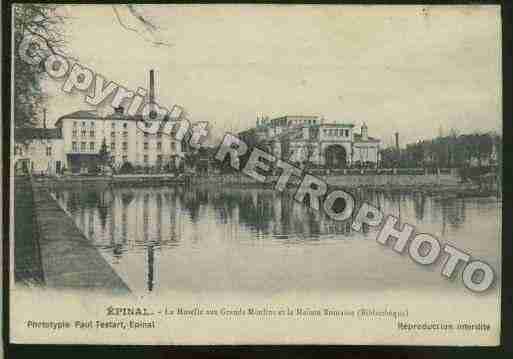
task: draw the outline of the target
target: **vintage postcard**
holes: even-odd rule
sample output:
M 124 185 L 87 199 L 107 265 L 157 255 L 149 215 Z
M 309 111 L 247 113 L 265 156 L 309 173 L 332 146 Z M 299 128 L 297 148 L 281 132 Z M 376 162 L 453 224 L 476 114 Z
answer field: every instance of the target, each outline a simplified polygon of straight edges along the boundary
M 10 163 L 10 224 L 9 339 L 11 343 L 58 344 L 368 344 L 499 346 L 501 315 L 502 131 L 501 7 L 497 6 L 235 5 L 13 4 L 11 8 L 12 43 Z

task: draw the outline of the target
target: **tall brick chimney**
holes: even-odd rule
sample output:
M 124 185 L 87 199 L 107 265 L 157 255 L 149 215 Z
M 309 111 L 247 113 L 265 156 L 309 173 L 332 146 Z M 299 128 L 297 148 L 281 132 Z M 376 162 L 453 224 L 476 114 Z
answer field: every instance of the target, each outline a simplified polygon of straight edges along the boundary
M 149 102 L 152 104 L 156 103 L 155 102 L 155 97 L 154 78 L 154 71 L 152 68 L 150 71 L 150 82 L 149 87 L 150 85 L 149 94 Z
M 154 119 L 157 117 L 157 113 L 153 105 L 155 104 L 155 92 L 154 75 L 154 71 L 152 68 L 150 71 L 150 88 L 149 95 L 150 111 L 149 115 L 150 119 Z

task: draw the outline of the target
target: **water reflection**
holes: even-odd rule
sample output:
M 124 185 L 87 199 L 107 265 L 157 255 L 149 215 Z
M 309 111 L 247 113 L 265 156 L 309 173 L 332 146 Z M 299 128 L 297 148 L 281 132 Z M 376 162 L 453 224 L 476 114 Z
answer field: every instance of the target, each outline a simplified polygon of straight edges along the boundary
M 268 256 L 260 260 L 280 263 L 291 246 L 330 245 L 329 251 L 341 251 L 340 257 L 347 256 L 362 257 L 351 267 L 362 266 L 361 271 L 370 270 L 372 256 L 382 256 L 377 246 L 354 245 L 353 252 L 349 255 L 346 247 L 338 243 L 372 238 L 368 228 L 363 233 L 351 231 L 350 221 L 340 222 L 332 221 L 321 212 L 311 210 L 293 200 L 292 195 L 265 189 L 238 189 L 163 187 L 127 188 L 112 188 L 101 189 L 87 188 L 59 190 L 54 193 L 59 202 L 71 215 L 77 225 L 132 286 L 151 292 L 160 285 L 166 286 L 159 279 L 160 267 L 165 267 L 169 281 L 181 283 L 183 272 L 193 276 L 202 270 L 198 267 L 211 265 L 208 270 L 222 271 L 220 278 L 228 277 L 235 266 L 262 266 L 258 258 L 253 258 L 251 254 Z M 421 193 L 385 192 L 358 190 L 355 194 L 357 198 L 373 204 L 387 214 L 392 214 L 422 230 L 453 241 L 460 241 L 465 232 L 477 230 L 469 224 L 487 217 L 492 224 L 497 221 L 500 209 L 495 198 L 483 199 L 451 199 L 427 196 Z M 284 269 L 291 276 L 302 273 L 294 265 L 302 266 L 312 254 L 296 253 L 298 262 Z M 334 252 L 319 252 L 319 258 L 329 258 Z M 322 272 L 317 270 L 321 282 L 328 286 L 330 278 L 321 278 Z M 247 257 L 245 264 L 238 260 L 235 254 Z M 226 285 L 241 285 L 232 278 Z M 213 258 L 209 253 L 218 253 L 219 258 Z M 268 246 L 279 249 L 269 253 Z M 175 266 L 177 261 L 184 261 L 179 268 Z M 478 243 L 468 239 L 468 245 Z M 176 253 L 179 249 L 182 257 L 178 258 Z M 468 221 L 469 210 L 473 217 Z M 315 284 L 313 274 L 308 273 Z M 261 279 L 265 283 L 265 272 Z M 235 276 L 245 276 L 244 272 Z

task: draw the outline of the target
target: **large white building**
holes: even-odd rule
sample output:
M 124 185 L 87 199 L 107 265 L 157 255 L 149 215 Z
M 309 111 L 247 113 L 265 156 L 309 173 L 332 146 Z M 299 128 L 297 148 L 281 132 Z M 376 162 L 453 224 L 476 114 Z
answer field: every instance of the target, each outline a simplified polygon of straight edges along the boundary
M 79 111 L 62 116 L 57 121 L 55 126 L 62 130 L 62 136 L 64 141 L 63 148 L 66 166 L 74 173 L 87 172 L 98 165 L 100 151 L 104 139 L 111 160 L 115 167 L 121 167 L 123 163 L 129 162 L 135 166 L 149 167 L 154 166 L 163 166 L 171 162 L 177 167 L 183 155 L 181 142 L 177 141 L 169 134 L 150 134 L 142 130 L 142 116 L 129 116 L 123 113 L 123 108 L 118 108 L 112 115 L 102 116 L 93 111 Z
M 31 173 L 35 174 L 54 175 L 60 173 L 65 165 L 64 149 L 64 142 L 61 130 L 57 128 L 41 128 L 19 127 L 14 129 L 14 152 L 13 161 L 15 174 L 26 174 Z
M 285 116 L 272 119 L 265 118 L 257 119 L 256 127 L 241 133 L 241 137 L 247 140 L 250 137 L 254 139 L 255 144 L 266 146 L 275 156 L 291 162 L 300 163 L 307 161 L 316 165 L 332 168 L 341 168 L 361 164 L 376 166 L 379 162 L 380 140 L 369 136 L 367 126 L 363 123 L 360 133 L 355 133 L 353 124 L 347 123 L 328 122 L 317 116 Z

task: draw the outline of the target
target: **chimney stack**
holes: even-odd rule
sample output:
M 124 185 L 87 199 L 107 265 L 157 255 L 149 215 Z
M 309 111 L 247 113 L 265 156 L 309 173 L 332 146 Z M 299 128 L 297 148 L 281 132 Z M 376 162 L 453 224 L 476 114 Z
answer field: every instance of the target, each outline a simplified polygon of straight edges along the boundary
M 156 119 L 157 117 L 157 113 L 155 110 L 155 92 L 154 75 L 154 71 L 152 68 L 150 71 L 150 92 L 149 96 L 150 110 L 149 115 L 150 119 Z
M 152 68 L 150 71 L 150 81 L 149 98 L 149 102 L 152 104 L 156 103 L 155 102 L 155 97 L 154 78 L 154 71 Z
M 395 134 L 395 143 L 397 151 L 399 151 L 399 134 L 397 131 Z
M 47 108 L 43 109 L 43 128 L 46 129 L 46 109 Z

